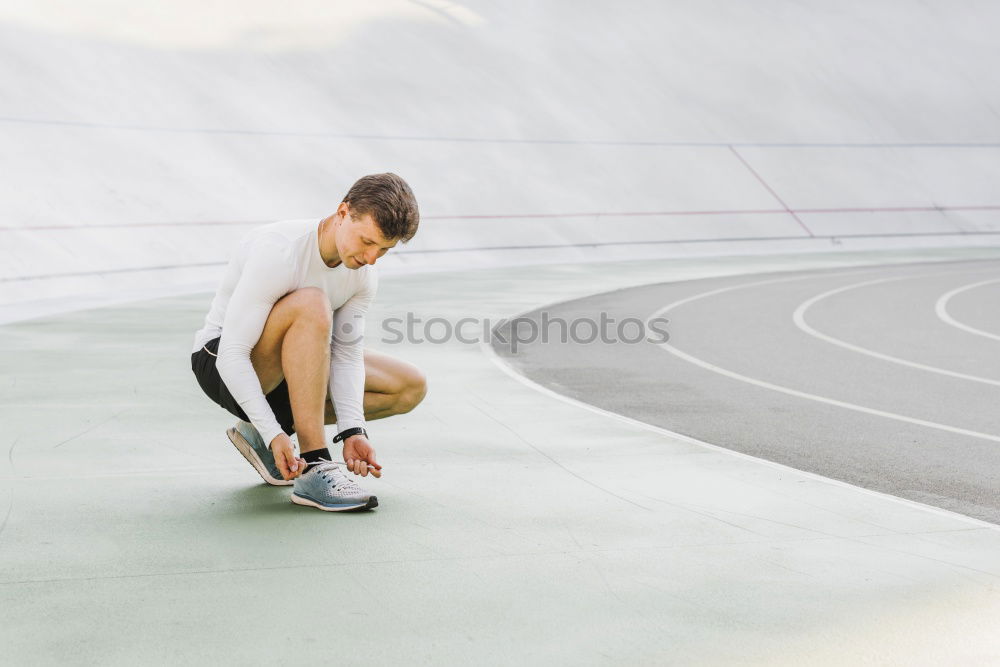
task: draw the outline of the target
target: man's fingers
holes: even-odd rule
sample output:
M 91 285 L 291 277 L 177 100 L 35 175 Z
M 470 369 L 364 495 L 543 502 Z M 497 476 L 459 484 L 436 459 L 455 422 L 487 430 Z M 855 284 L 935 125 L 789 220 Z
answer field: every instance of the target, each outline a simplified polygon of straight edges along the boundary
M 275 456 L 275 462 L 284 480 L 290 479 L 289 471 L 283 455 L 279 453 L 279 455 Z
M 291 480 L 299 476 L 306 466 L 304 459 L 299 458 L 294 455 L 294 450 L 284 450 L 280 450 L 275 457 L 275 461 L 282 475 L 285 480 Z
M 348 469 L 353 473 L 360 476 L 366 476 L 370 474 L 377 478 L 381 476 L 381 466 L 373 460 L 373 452 L 367 461 L 363 459 L 345 458 L 344 462 Z
M 367 460 L 369 468 L 369 472 L 376 478 L 381 477 L 381 465 L 376 462 L 375 457 L 375 451 L 371 450 Z
M 289 456 L 290 465 L 289 466 L 292 477 L 295 478 L 300 477 L 308 464 L 304 459 L 294 456 L 294 453 L 290 453 Z

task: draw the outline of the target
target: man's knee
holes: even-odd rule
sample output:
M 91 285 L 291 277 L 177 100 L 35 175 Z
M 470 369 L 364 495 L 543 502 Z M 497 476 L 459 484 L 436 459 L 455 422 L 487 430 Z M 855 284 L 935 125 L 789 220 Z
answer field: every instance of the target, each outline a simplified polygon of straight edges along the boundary
M 413 367 L 406 372 L 405 383 L 403 389 L 400 393 L 399 408 L 401 413 L 409 412 L 422 402 L 427 392 L 427 382 L 426 377 L 422 371 Z
M 313 287 L 306 287 L 294 291 L 283 297 L 282 301 L 287 301 L 287 306 L 293 310 L 295 321 L 305 321 L 329 329 L 332 325 L 332 314 L 330 304 L 325 294 L 321 289 Z

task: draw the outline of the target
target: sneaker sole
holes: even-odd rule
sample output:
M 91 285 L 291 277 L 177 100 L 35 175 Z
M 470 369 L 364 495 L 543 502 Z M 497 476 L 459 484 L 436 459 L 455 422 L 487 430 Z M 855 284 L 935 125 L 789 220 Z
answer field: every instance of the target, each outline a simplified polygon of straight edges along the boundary
M 363 510 L 373 509 L 378 506 L 377 496 L 370 496 L 367 502 L 363 503 L 346 505 L 327 505 L 298 494 L 293 492 L 291 498 L 293 503 L 305 506 L 314 507 L 321 510 L 333 512 L 340 511 Z
M 251 445 L 234 426 L 227 430 L 227 435 L 236 448 L 252 466 L 258 473 L 264 481 L 271 485 L 280 486 L 289 486 L 294 484 L 294 481 L 290 480 L 277 479 L 270 475 L 266 467 Z

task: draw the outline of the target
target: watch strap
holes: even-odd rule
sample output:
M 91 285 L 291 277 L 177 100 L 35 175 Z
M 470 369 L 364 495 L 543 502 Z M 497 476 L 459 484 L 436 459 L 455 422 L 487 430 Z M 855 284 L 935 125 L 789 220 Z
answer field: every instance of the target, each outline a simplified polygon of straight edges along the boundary
M 354 427 L 342 431 L 333 437 L 333 443 L 338 443 L 352 436 L 360 434 L 364 435 L 367 439 L 368 436 L 367 431 L 362 427 Z

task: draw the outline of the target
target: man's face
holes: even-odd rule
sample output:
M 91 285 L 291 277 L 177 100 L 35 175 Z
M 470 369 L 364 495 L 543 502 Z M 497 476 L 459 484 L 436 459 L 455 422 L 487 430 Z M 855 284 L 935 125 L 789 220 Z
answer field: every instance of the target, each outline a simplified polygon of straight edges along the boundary
M 357 217 L 348 209 L 337 233 L 337 245 L 339 254 L 346 267 L 353 270 L 367 264 L 374 265 L 378 259 L 396 245 L 397 239 L 389 240 L 383 237 L 375 222 L 373 217 L 369 214 Z

